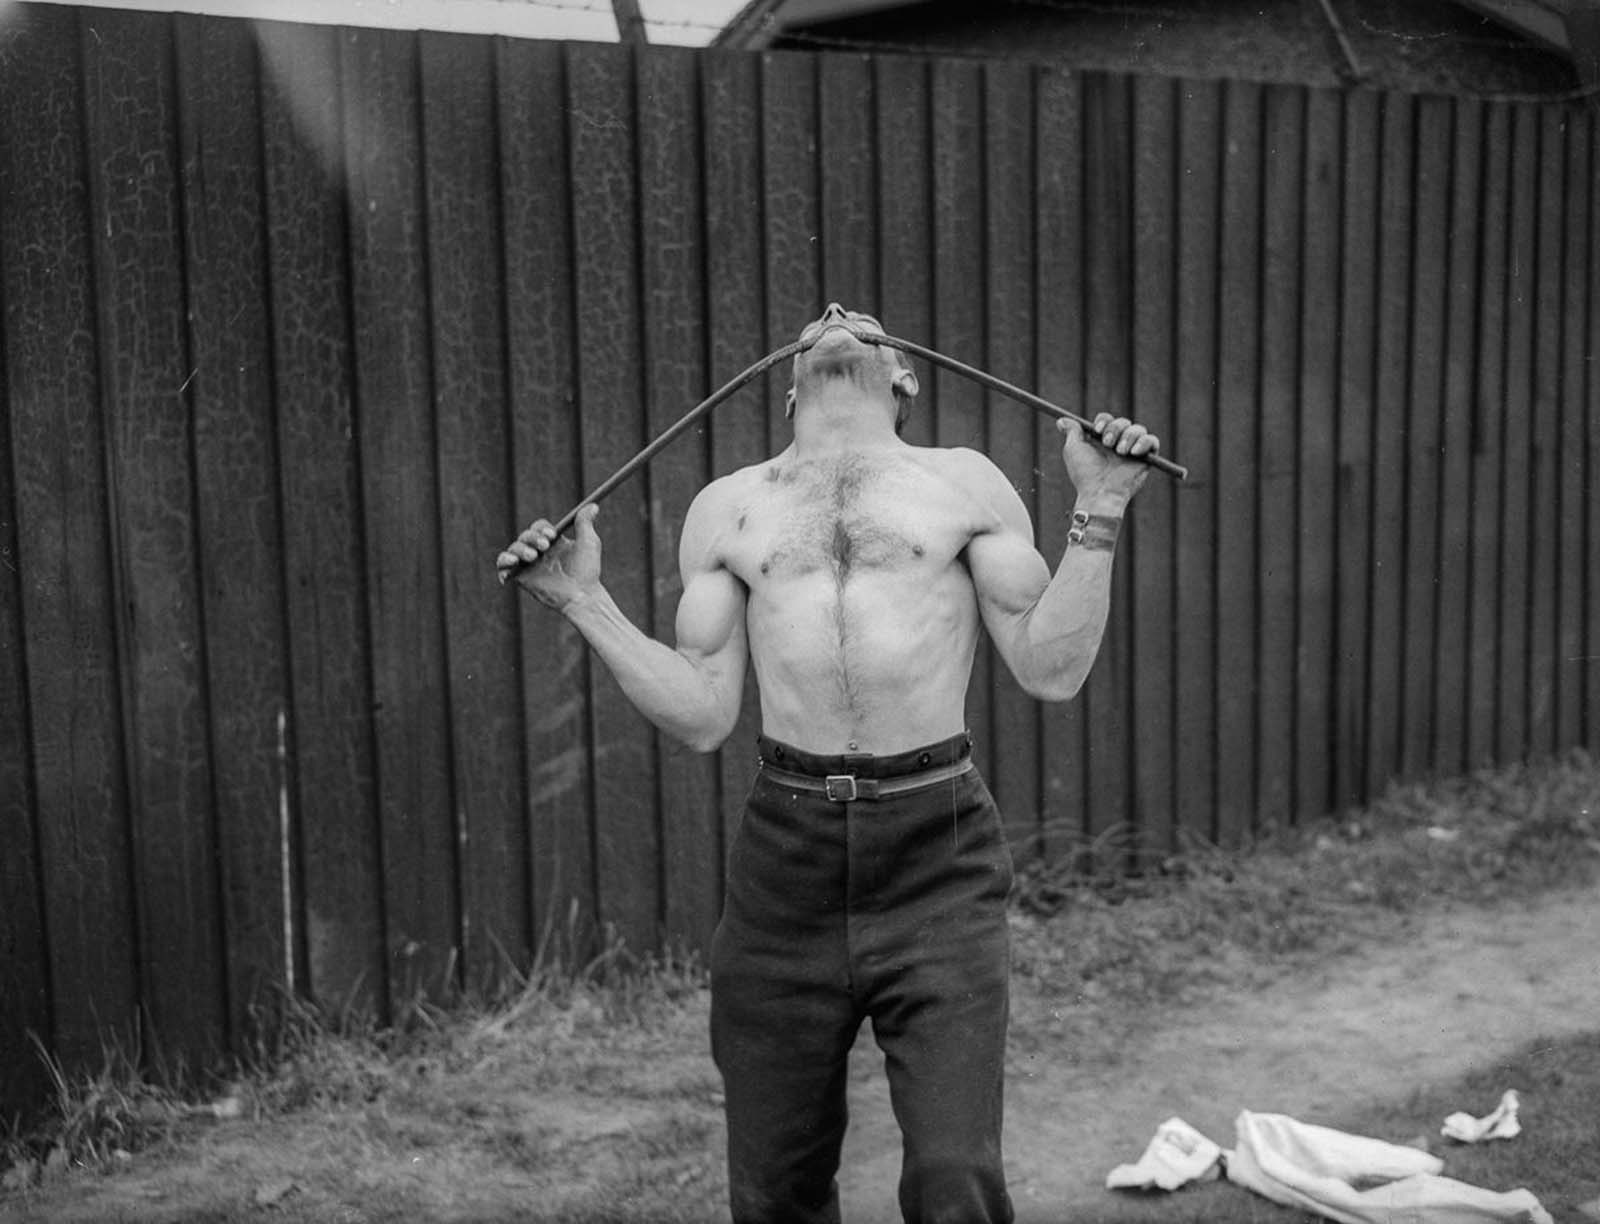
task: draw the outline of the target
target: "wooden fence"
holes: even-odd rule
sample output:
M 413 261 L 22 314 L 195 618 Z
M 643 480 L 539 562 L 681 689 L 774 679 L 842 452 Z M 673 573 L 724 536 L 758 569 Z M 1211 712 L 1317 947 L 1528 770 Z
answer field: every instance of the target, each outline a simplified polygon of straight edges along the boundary
M 1109 640 L 1080 701 L 1042 708 L 981 656 L 970 719 L 1022 860 L 1129 827 L 1157 854 L 1186 834 L 1227 841 L 1364 800 L 1388 783 L 1600 742 L 1600 438 L 1594 122 L 1578 108 L 1059 72 L 1034 66 L 845 55 L 740 55 L 328 29 L 27 5 L 7 11 L 0 51 L 0 1104 L 28 1099 L 43 1081 L 30 1031 L 71 1065 L 96 1060 L 108 1035 L 193 1066 L 237 1046 L 286 987 L 325 1004 L 393 1005 L 528 965 L 543 937 L 612 924 L 634 948 L 704 943 L 718 913 L 723 852 L 753 767 L 753 707 L 724 751 L 700 757 L 656 738 L 563 622 L 496 585 L 492 558 L 519 524 L 566 508 L 713 387 L 788 338 L 830 298 L 876 311 L 891 328 L 1080 409 L 1137 413 L 1194 475 L 1142 493 L 1119 564 Z M 674 535 L 701 483 L 783 446 L 782 376 L 730 403 L 604 505 L 608 582 L 626 613 L 665 636 L 678 594 Z M 1071 499 L 1048 425 L 960 379 L 926 370 L 912 440 L 980 446 L 1014 477 L 1054 557 Z

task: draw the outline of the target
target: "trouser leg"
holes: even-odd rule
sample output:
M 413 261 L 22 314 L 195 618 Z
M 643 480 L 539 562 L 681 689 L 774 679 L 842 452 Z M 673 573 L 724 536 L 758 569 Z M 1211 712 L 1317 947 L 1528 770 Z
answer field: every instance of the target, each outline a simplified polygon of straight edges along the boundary
M 951 809 L 894 827 L 886 822 L 854 830 L 863 835 L 857 861 L 880 861 L 886 866 L 878 895 L 883 900 L 857 928 L 857 963 L 872 970 L 860 977 L 877 1041 L 884 1054 L 893 1107 L 903 1135 L 904 1157 L 898 1197 L 907 1224 L 1004 1224 L 1013 1218 L 1002 1163 L 1003 1077 L 1009 998 L 1009 941 L 1005 905 L 1011 882 L 1011 865 L 997 813 L 982 783 L 975 778 L 953 795 Z M 874 854 L 873 838 L 883 839 Z
M 874 1034 L 884 1056 L 894 1111 L 904 1138 L 899 1200 L 906 1224 L 1004 1222 L 1013 1218 L 1002 1163 L 1003 1080 L 1007 1005 L 1006 982 L 985 980 L 981 966 L 962 966 L 956 958 L 944 958 L 944 963 L 926 963 L 910 974 L 888 1008 L 874 1017 Z
M 723 1079 L 727 1127 L 730 1207 L 735 1224 L 835 1224 L 840 1219 L 836 1176 L 847 1119 L 848 1054 L 862 1018 L 851 995 L 845 934 L 843 825 L 837 817 L 757 783 L 731 853 L 727 898 L 712 950 L 712 1054 Z
M 731 1215 L 736 1224 L 838 1224 L 840 1217 L 836 1177 L 847 1120 L 848 1053 L 856 1024 L 829 1008 L 760 989 L 752 984 L 724 984 L 714 997 L 712 1026 L 714 1058 L 723 1077 L 728 1138 L 728 1168 Z

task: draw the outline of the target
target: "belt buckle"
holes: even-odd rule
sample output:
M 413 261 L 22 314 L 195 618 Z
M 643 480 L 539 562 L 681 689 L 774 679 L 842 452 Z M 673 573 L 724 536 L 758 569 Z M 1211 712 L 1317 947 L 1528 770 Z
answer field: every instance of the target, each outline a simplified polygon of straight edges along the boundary
M 825 795 L 829 801 L 846 803 L 855 801 L 858 797 L 856 778 L 852 775 L 827 775 L 824 780 Z

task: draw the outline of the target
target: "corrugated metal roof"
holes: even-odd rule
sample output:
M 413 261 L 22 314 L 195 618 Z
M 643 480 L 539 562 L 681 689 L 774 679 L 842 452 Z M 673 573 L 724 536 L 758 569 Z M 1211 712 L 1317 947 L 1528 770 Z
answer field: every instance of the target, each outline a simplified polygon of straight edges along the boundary
M 786 30 L 817 22 L 864 15 L 887 8 L 911 6 L 923 0 L 750 0 L 715 39 L 715 45 L 753 50 L 765 47 Z M 1593 0 L 1450 0 L 1541 44 L 1563 52 L 1571 52 L 1565 15 L 1594 7 Z

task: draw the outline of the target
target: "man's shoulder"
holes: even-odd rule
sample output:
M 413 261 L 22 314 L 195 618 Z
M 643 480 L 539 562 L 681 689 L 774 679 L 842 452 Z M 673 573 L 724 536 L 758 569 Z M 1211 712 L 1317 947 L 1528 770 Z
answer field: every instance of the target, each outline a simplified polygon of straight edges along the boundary
M 708 482 L 695 497 L 695 502 L 712 508 L 744 497 L 750 489 L 757 486 L 764 481 L 773 461 L 768 459 L 733 470 Z
M 713 479 L 701 488 L 691 501 L 685 521 L 685 533 L 692 530 L 707 531 L 714 535 L 716 528 L 727 521 L 741 504 L 748 502 L 752 492 L 764 482 L 772 461 L 766 460 L 740 468 Z
M 965 486 L 984 486 L 998 478 L 1004 480 L 1001 471 L 988 456 L 973 448 L 962 446 L 942 447 L 932 446 L 924 447 L 918 446 L 911 449 L 921 462 L 950 479 Z

